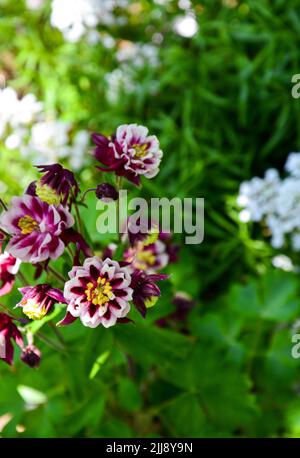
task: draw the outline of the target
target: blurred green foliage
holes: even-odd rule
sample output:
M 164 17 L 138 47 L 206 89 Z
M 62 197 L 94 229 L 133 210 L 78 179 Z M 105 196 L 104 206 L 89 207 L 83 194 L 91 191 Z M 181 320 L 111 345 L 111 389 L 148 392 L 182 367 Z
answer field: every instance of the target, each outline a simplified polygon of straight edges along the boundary
M 86 329 L 77 322 L 63 331 L 64 342 L 60 342 L 49 325 L 43 327 L 46 337 L 56 342 L 57 351 L 42 343 L 43 359 L 40 369 L 32 370 L 19 363 L 12 369 L 2 365 L 0 369 L 0 421 L 8 414 L 12 417 L 0 434 L 4 437 L 150 437 L 156 436 L 193 437 L 300 437 L 300 404 L 299 397 L 300 363 L 291 357 L 293 325 L 300 313 L 299 274 L 274 271 L 270 263 L 275 251 L 238 220 L 235 199 L 241 181 L 263 173 L 269 167 L 281 168 L 289 152 L 300 150 L 300 103 L 291 97 L 291 77 L 300 70 L 299 40 L 300 22 L 300 0 L 192 1 L 200 30 L 193 38 L 184 38 L 173 32 L 172 24 L 177 15 L 184 14 L 175 1 L 160 3 L 142 0 L 133 3 L 140 8 L 128 9 L 127 23 L 98 27 L 113 36 L 118 45 L 123 41 L 150 43 L 154 34 L 161 34 L 164 40 L 158 45 L 160 65 L 134 69 L 135 91 L 122 91 L 114 103 L 107 98 L 107 74 L 118 68 L 115 49 L 105 48 L 101 42 L 91 45 L 83 38 L 77 43 L 68 43 L 59 31 L 50 26 L 50 3 L 46 2 L 40 10 L 30 12 L 22 1 L 14 2 L 1 0 L 0 5 L 0 69 L 9 84 L 21 94 L 32 92 L 44 103 L 46 112 L 72 123 L 75 131 L 81 129 L 109 134 L 121 123 L 137 122 L 145 125 L 159 137 L 164 153 L 160 174 L 154 179 L 142 182 L 144 196 L 205 197 L 205 239 L 200 246 L 182 246 L 179 263 L 171 267 L 172 279 L 163 289 L 163 296 L 144 322 L 136 315 L 136 325 L 117 326 L 113 329 Z M 3 147 L 0 153 L 0 180 L 8 186 L 3 199 L 22 191 L 35 175 L 30 163 L 16 152 L 12 153 Z M 157 327 L 154 321 L 173 312 L 172 296 L 177 290 L 189 293 L 197 303 L 185 323 L 171 323 L 170 329 Z M 103 180 L 88 157 L 87 167 L 77 172 L 85 188 Z M 94 241 L 96 215 L 87 220 L 87 230 Z M 12 308 L 19 298 L 15 289 L 13 294 L 1 301 Z

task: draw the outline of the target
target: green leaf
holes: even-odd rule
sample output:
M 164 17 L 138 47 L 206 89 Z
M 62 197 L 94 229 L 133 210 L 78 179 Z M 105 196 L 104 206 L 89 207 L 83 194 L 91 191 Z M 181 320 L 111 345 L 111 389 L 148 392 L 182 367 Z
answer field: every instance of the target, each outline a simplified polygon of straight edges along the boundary
M 117 394 L 120 405 L 124 409 L 129 412 L 134 412 L 139 410 L 142 406 L 143 400 L 138 388 L 134 382 L 128 378 L 121 378 L 118 383 L 118 387 Z
M 144 367 L 147 367 L 153 364 L 158 365 L 163 365 L 171 360 L 184 358 L 187 354 L 190 348 L 190 344 L 187 338 L 173 331 L 151 327 L 140 324 L 138 326 L 132 325 L 125 325 L 119 326 L 114 330 L 117 342 L 121 349 L 131 356 Z
M 107 351 L 105 352 L 104 352 L 100 355 L 98 357 L 92 367 L 91 371 L 89 375 L 89 379 L 91 380 L 95 377 L 102 367 L 106 361 L 110 354 L 110 353 L 111 352 Z

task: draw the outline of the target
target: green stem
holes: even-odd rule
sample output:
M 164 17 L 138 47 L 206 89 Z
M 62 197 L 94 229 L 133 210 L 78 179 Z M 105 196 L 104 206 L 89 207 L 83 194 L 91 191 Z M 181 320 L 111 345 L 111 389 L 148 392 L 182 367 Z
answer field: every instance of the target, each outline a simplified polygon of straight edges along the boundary
M 0 308 L 2 308 L 8 316 L 9 315 L 11 318 L 18 319 L 18 317 L 12 313 L 10 309 L 4 305 L 5 304 L 0 303 Z
M 79 210 L 77 205 L 76 203 L 74 204 L 75 210 L 77 223 L 78 231 L 79 231 L 81 235 L 83 231 L 83 229 L 82 223 Z
M 55 278 L 64 284 L 65 284 L 66 281 L 64 277 L 56 271 L 50 266 L 48 266 L 47 269 Z
M 56 350 L 60 352 L 65 352 L 65 347 L 63 346 L 59 343 L 59 344 L 53 341 L 47 337 L 43 335 L 40 331 L 37 331 L 35 334 L 39 339 L 43 341 L 48 345 L 55 349 Z
M 66 248 L 68 253 L 70 257 L 70 259 L 72 263 L 73 266 L 74 252 L 73 254 L 72 250 L 70 246 L 67 246 Z
M 83 203 L 87 194 L 90 192 L 94 192 L 98 189 L 96 188 L 90 188 L 88 189 L 84 192 L 80 201 L 80 203 Z
M 56 325 L 51 321 L 48 322 L 49 325 L 52 329 L 58 338 L 58 339 L 63 346 L 65 346 L 65 342 L 64 339 Z
M 2 199 L 0 199 L 0 205 L 3 207 L 4 211 L 7 211 L 7 207 Z
M 17 276 L 20 280 L 22 284 L 23 282 L 23 286 L 26 286 L 30 284 L 27 280 L 23 273 L 20 270 L 17 274 Z

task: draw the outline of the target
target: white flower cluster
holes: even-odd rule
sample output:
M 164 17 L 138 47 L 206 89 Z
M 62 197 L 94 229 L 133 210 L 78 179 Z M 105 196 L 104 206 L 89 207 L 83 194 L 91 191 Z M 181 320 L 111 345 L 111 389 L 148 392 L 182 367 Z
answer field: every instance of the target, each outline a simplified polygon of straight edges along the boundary
M 116 54 L 117 61 L 120 63 L 125 63 L 130 64 L 138 68 L 142 68 L 147 65 L 152 67 L 156 67 L 159 63 L 158 52 L 158 48 L 151 44 L 135 43 L 127 40 L 123 40 L 120 44 L 119 48 Z
M 116 8 L 125 9 L 128 5 L 128 0 L 52 0 L 51 9 L 51 16 L 50 21 L 52 26 L 59 29 L 63 33 L 65 40 L 72 42 L 76 42 L 84 35 L 88 32 L 94 30 L 98 24 L 112 25 L 113 24 L 123 24 L 125 20 L 125 17 L 120 15 L 116 16 L 115 13 Z
M 43 5 L 45 1 L 46 0 L 26 0 L 26 5 L 28 9 L 34 11 L 40 9 Z
M 289 174 L 286 178 L 281 179 L 276 169 L 270 169 L 266 171 L 264 178 L 255 177 L 251 180 L 241 184 L 238 199 L 238 204 L 244 208 L 240 213 L 240 220 L 243 222 L 253 221 L 257 222 L 264 221 L 271 235 L 271 243 L 274 248 L 280 248 L 285 244 L 286 236 L 290 236 L 291 243 L 293 250 L 300 251 L 300 153 L 290 153 L 285 165 L 285 169 Z
M 136 91 L 136 85 L 133 80 L 132 76 L 121 68 L 118 68 L 110 72 L 105 75 L 105 79 L 107 86 L 106 93 L 106 97 L 108 101 L 112 104 L 116 104 L 119 100 L 123 92 L 130 94 Z
M 0 90 L 0 136 L 3 135 L 8 125 L 10 125 L 14 128 L 21 128 L 31 123 L 37 114 L 41 112 L 43 107 L 42 103 L 38 102 L 36 98 L 33 94 L 29 94 L 25 96 L 21 99 L 18 98 L 16 91 L 8 87 Z
M 279 254 L 272 259 L 272 264 L 274 267 L 285 271 L 288 272 L 296 271 L 296 269 L 292 262 L 292 261 L 288 256 L 281 254 Z
M 117 103 L 124 92 L 128 94 L 136 92 L 138 90 L 138 86 L 136 83 L 136 71 L 148 65 L 152 67 L 157 67 L 159 64 L 158 47 L 152 44 L 136 43 L 126 40 L 122 40 L 119 44 L 116 54 L 116 58 L 119 64 L 118 68 L 106 74 L 105 78 L 107 85 L 106 97 L 110 103 Z
M 19 98 L 15 90 L 9 87 L 0 90 L 0 138 L 4 143 L 5 147 L 10 150 L 14 150 L 18 149 L 22 155 L 29 158 L 35 163 L 52 163 L 56 161 L 60 158 L 67 158 L 72 168 L 78 169 L 83 165 L 89 140 L 88 132 L 83 131 L 78 131 L 71 142 L 70 137 L 70 131 L 72 126 L 68 123 L 58 120 L 47 119 L 43 111 L 43 104 L 37 100 L 33 94 L 27 94 L 23 98 Z

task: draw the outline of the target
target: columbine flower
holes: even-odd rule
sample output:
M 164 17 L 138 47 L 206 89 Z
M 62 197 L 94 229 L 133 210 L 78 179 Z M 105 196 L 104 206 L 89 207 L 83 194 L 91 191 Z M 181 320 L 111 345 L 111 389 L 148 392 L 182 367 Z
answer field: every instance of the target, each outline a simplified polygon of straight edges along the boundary
M 125 261 L 132 264 L 132 269 L 148 271 L 148 273 L 164 268 L 167 264 L 177 262 L 179 247 L 172 242 L 172 235 L 169 233 L 162 232 L 159 228 L 158 224 L 145 221 L 139 219 L 136 221 L 129 217 L 127 223 L 127 232 L 125 233 L 124 240 L 128 239 L 130 243 L 130 248 L 125 251 L 123 256 Z
M 195 303 L 194 301 L 187 293 L 183 292 L 177 292 L 174 297 L 172 302 L 175 306 L 176 307 L 176 311 L 172 315 L 172 317 L 177 319 L 178 321 L 182 321 L 186 319 L 190 311 L 195 307 Z
M 15 307 L 22 307 L 23 313 L 31 319 L 36 320 L 42 319 L 45 315 L 51 311 L 55 303 L 67 303 L 61 290 L 52 287 L 48 284 L 41 284 L 33 287 L 29 286 L 19 288 L 19 290 L 23 296 L 22 300 Z
M 124 176 L 130 181 L 137 185 L 140 185 L 140 176 L 143 175 L 149 178 L 156 176 L 159 171 L 159 167 L 163 154 L 160 148 L 159 142 L 156 136 L 148 136 L 148 128 L 136 124 L 120 125 L 115 134 L 109 139 L 100 134 L 92 134 L 93 142 L 96 144 L 95 153 L 95 158 L 107 167 L 97 167 L 102 171 L 113 171 L 119 176 Z
M 130 263 L 131 270 L 141 270 L 149 272 L 153 272 L 157 270 L 162 269 L 168 265 L 169 257 L 166 251 L 166 246 L 159 240 L 151 245 L 146 245 L 142 242 L 137 242 L 134 247 L 131 247 L 126 250 L 123 255 L 124 261 Z
M 108 258 L 103 261 L 97 257 L 93 257 L 85 260 L 83 266 L 75 266 L 69 274 L 70 280 L 65 284 L 64 295 L 69 304 L 67 308 L 67 315 L 60 324 L 62 325 L 70 323 L 79 317 L 84 326 L 93 328 L 101 324 L 105 327 L 109 327 L 115 325 L 117 320 L 125 317 L 128 313 L 130 309 L 129 301 L 132 300 L 131 276 L 127 267 L 120 267 L 119 263 Z
M 154 228 L 153 230 L 148 232 L 148 234 L 140 233 L 133 235 L 128 232 L 129 238 L 134 245 L 125 250 L 123 255 L 124 261 L 130 263 L 130 269 L 135 270 L 142 270 L 151 273 L 164 268 L 169 264 L 177 261 L 177 257 L 178 247 L 172 243 L 170 234 L 163 233 Z
M 19 289 L 23 296 L 22 300 L 15 307 L 22 307 L 23 313 L 31 319 L 36 320 L 42 319 L 47 313 L 51 311 L 55 303 L 66 303 L 63 294 L 59 289 L 53 288 L 47 284 L 41 284 L 34 287 L 28 286 L 20 288 Z
M 31 344 L 24 348 L 20 356 L 21 360 L 30 367 L 33 368 L 38 367 L 40 363 L 41 358 L 41 354 L 40 350 L 36 347 Z
M 0 358 L 6 362 L 11 365 L 13 361 L 14 349 L 13 345 L 11 341 L 14 340 L 20 348 L 23 348 L 23 340 L 20 332 L 17 327 L 12 320 L 8 315 L 4 313 L 0 313 Z
M 143 240 L 144 245 L 148 245 L 157 241 L 160 235 L 160 231 L 157 224 L 154 224 L 140 218 L 136 220 L 131 217 L 129 217 L 127 221 L 127 226 L 126 231 L 124 235 L 124 242 L 128 238 L 130 245 L 133 246 L 138 242 Z
M 147 275 L 144 271 L 135 271 L 132 275 L 132 279 L 131 286 L 133 290 L 133 302 L 137 309 L 144 318 L 146 314 L 147 308 L 153 307 L 156 303 L 161 293 L 159 288 L 155 282 L 158 281 L 163 280 L 168 278 L 168 275 L 160 274 Z
M 166 327 L 172 322 L 177 322 L 181 327 L 185 325 L 186 320 L 190 312 L 195 306 L 195 302 L 187 293 L 183 292 L 177 292 L 173 298 L 172 303 L 176 308 L 174 312 L 167 316 L 158 320 L 156 324 L 161 327 Z
M 72 201 L 78 194 L 79 188 L 73 173 L 67 169 L 63 168 L 58 162 L 57 164 L 36 166 L 44 175 L 36 182 L 31 184 L 27 190 L 27 194 L 39 196 L 38 197 L 43 201 L 51 205 L 59 205 L 60 203 L 65 206 L 69 200 Z
M 12 235 L 12 237 L 6 248 L 7 252 L 25 262 L 35 263 L 44 261 L 50 258 L 55 260 L 63 253 L 65 246 L 60 237 L 64 230 L 71 227 L 74 223 L 74 219 L 67 209 L 61 205 L 57 206 L 49 205 L 38 198 L 33 196 L 25 195 L 21 197 L 14 197 L 11 202 L 11 208 L 3 213 L 0 218 L 0 226 L 7 232 Z
M 4 253 L 0 254 L 0 296 L 7 294 L 12 290 L 15 278 L 15 274 L 16 275 L 19 269 L 20 264 L 20 260 L 17 259 L 5 251 Z M 0 252 L 1 250 L 1 240 L 0 242 Z

